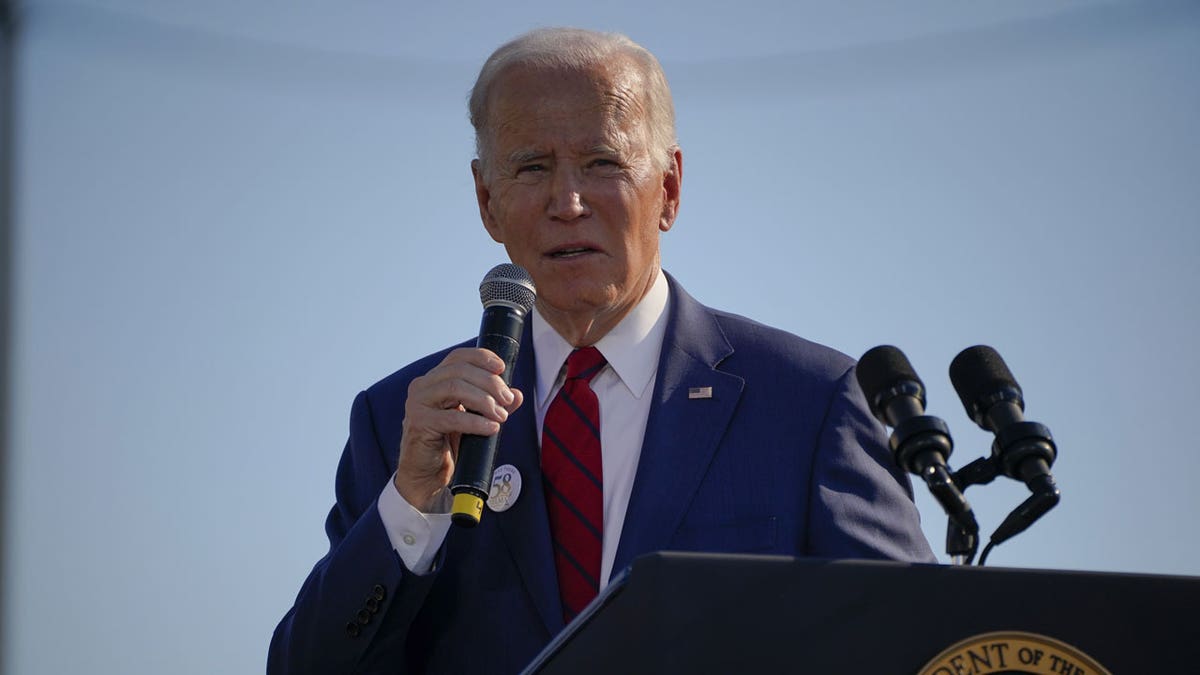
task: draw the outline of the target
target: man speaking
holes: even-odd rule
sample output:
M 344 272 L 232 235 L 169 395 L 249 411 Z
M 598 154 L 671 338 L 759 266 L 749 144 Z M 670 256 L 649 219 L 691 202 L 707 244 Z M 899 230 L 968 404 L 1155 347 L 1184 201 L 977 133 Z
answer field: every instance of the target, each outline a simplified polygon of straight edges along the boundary
M 501 358 L 489 351 L 461 345 L 416 361 L 360 393 L 352 406 L 350 436 L 336 476 L 337 501 L 325 523 L 331 549 L 311 572 L 272 640 L 267 667 L 270 673 L 510 673 L 520 671 L 617 573 L 644 552 L 673 550 L 934 561 L 919 525 L 908 481 L 894 466 L 855 380 L 851 358 L 787 333 L 700 304 L 660 268 L 659 236 L 675 224 L 681 196 L 682 155 L 675 138 L 673 106 L 665 76 L 653 55 L 623 36 L 570 29 L 535 30 L 499 48 L 483 66 L 469 100 L 479 156 L 471 164 L 483 227 L 533 279 L 538 295 L 508 387 Z M 502 426 L 495 471 L 502 486 L 475 528 L 451 527 L 449 487 L 462 434 L 493 436 Z

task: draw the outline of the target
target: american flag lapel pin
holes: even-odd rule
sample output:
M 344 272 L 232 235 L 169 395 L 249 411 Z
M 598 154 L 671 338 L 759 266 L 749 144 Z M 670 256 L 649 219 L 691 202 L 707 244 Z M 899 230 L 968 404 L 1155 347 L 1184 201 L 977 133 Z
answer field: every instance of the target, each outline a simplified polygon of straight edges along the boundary
M 690 387 L 688 390 L 688 399 L 712 399 L 712 386 L 707 386 L 705 387 Z

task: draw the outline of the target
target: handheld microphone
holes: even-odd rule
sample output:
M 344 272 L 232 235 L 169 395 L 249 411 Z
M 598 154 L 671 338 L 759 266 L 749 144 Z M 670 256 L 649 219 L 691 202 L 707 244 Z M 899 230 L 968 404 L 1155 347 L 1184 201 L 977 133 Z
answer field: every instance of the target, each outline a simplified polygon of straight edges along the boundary
M 536 289 L 531 277 L 525 269 L 515 264 L 500 264 L 485 274 L 479 288 L 481 301 L 484 307 L 477 347 L 490 350 L 504 361 L 505 369 L 501 376 L 506 385 L 510 385 L 519 350 L 525 319 L 535 301 Z M 452 522 L 463 527 L 473 527 L 479 523 L 489 493 L 500 432 L 490 436 L 466 434 L 461 436 L 455 470 L 450 486 L 453 497 L 451 512 Z
M 885 345 L 873 348 L 863 355 L 857 366 L 856 375 L 873 414 L 885 425 L 894 428 L 889 443 L 896 462 L 902 469 L 921 477 L 953 523 L 973 541 L 978 528 L 972 509 L 950 475 L 946 462 L 954 446 L 944 420 L 924 414 L 925 400 L 924 386 L 904 354 L 896 347 Z
M 1011 513 L 992 536 L 989 546 L 997 544 L 1024 530 L 1059 501 L 1060 494 L 1049 469 L 1056 458 L 1057 450 L 1049 429 L 1042 424 L 1024 420 L 1023 392 L 1000 355 L 991 346 L 979 345 L 963 350 L 950 364 L 950 378 L 969 416 L 982 428 L 995 434 L 992 454 L 1003 474 L 1026 484 L 1033 495 Z

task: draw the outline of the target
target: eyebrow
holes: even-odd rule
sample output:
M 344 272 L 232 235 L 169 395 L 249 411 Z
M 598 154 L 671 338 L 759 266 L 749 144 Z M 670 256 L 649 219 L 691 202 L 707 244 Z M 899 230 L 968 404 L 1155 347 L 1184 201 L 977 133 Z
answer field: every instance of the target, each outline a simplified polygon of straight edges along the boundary
M 518 149 L 507 156 L 507 162 L 511 165 L 518 165 L 546 158 L 552 154 L 548 151 L 532 149 Z M 619 155 L 621 150 L 611 145 L 604 143 L 598 143 L 587 147 L 582 154 L 589 155 Z
M 607 144 L 600 143 L 592 146 L 586 149 L 585 154 L 593 155 L 594 154 L 619 154 L 620 151 L 616 148 Z
M 509 164 L 522 164 L 548 156 L 547 152 L 529 149 L 520 149 L 508 155 L 507 160 Z

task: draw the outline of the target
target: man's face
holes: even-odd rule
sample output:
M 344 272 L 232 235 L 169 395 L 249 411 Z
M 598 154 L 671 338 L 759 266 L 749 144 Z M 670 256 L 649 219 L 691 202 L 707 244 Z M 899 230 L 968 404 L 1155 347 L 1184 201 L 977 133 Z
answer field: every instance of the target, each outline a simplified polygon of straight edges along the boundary
M 488 166 L 472 165 L 482 220 L 491 237 L 504 245 L 512 261 L 528 269 L 537 286 L 539 311 L 569 339 L 582 338 L 577 344 L 594 342 L 619 321 L 640 300 L 654 282 L 659 264 L 659 233 L 672 227 L 678 206 L 682 156 L 676 152 L 667 171 L 662 169 L 664 157 L 652 156 L 638 73 L 628 64 L 615 63 L 583 71 L 549 71 L 516 67 L 499 76 L 489 102 Z

